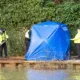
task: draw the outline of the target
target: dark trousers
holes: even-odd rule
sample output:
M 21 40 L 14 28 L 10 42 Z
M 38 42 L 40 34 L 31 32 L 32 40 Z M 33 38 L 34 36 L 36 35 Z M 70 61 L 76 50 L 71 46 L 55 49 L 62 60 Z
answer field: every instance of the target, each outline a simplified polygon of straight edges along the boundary
M 0 57 L 3 57 L 3 51 L 4 49 L 4 54 L 6 58 L 8 56 L 7 51 L 7 47 L 6 43 L 5 43 L 1 45 L 0 48 Z
M 78 58 L 80 58 L 80 43 L 78 44 L 77 42 L 76 46 L 77 48 Z
M 25 53 L 28 51 L 30 43 L 30 39 L 26 38 L 25 39 L 25 47 L 26 45 L 25 49 Z

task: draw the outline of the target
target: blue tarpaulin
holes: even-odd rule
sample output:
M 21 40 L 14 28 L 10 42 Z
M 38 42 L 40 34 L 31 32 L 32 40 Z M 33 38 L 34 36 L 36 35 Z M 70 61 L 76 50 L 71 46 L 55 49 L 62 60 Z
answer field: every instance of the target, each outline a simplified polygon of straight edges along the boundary
M 46 22 L 42 22 L 38 24 L 32 26 L 31 31 L 31 37 L 30 44 L 28 52 L 26 52 L 25 59 L 28 60 L 35 60 L 39 61 L 40 60 L 44 61 L 49 60 L 67 60 L 69 56 L 70 39 L 70 35 L 68 29 L 68 27 L 64 24 L 57 22 L 48 21 Z

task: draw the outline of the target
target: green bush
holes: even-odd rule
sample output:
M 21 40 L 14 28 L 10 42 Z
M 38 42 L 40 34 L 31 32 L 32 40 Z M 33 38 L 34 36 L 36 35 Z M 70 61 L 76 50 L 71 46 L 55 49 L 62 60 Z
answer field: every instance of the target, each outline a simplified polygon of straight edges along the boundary
M 44 0 L 45 2 L 44 4 L 43 0 L 1 0 L 0 3 L 0 27 L 2 27 L 6 28 L 7 32 L 9 36 L 8 43 L 8 50 L 9 54 L 13 56 L 18 55 L 24 55 L 24 46 L 25 48 L 24 39 L 24 35 L 25 33 L 24 26 L 25 28 L 30 27 L 34 24 L 44 21 L 49 20 L 61 22 L 67 24 L 69 28 L 71 36 L 71 38 L 75 36 L 76 32 L 76 30 L 79 26 L 80 28 L 80 6 L 79 2 L 77 2 L 74 0 L 64 0 L 63 3 L 59 4 L 55 4 L 53 0 Z M 75 48 L 73 42 L 72 43 L 72 50 L 75 51 Z
M 7 42 L 9 55 L 11 56 L 22 55 L 26 52 L 24 52 L 25 50 L 24 51 L 25 46 L 24 41 L 25 30 L 24 29 L 20 29 L 16 30 L 14 29 L 12 29 L 8 31 L 9 38 Z

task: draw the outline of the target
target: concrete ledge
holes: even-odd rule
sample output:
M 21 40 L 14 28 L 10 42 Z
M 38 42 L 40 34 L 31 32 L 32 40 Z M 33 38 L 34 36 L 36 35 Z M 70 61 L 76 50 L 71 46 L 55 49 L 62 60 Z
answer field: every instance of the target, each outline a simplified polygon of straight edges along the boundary
M 0 68 L 5 67 L 14 68 L 12 67 L 19 68 L 28 68 L 41 69 L 80 69 L 80 60 L 76 60 L 72 59 L 74 60 L 59 61 L 28 61 L 24 60 L 24 57 L 12 57 L 8 58 L 0 58 Z

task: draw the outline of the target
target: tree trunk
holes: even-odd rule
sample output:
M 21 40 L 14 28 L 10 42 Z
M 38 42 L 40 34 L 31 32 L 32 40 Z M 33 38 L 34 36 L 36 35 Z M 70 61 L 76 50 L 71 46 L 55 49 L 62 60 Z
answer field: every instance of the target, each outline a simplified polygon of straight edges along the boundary
M 54 0 L 55 3 L 58 4 L 62 3 L 62 0 Z

